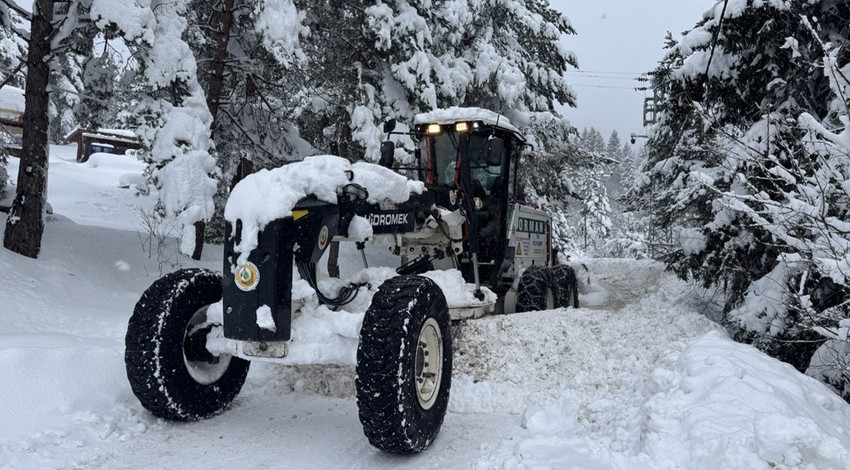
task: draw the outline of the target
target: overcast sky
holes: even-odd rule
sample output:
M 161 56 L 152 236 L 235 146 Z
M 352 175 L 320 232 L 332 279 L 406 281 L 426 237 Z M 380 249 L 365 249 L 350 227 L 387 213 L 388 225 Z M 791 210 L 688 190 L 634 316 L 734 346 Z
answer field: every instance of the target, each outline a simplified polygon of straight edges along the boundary
M 643 134 L 642 113 L 644 94 L 633 89 L 641 84 L 632 80 L 642 73 L 652 70 L 663 55 L 664 38 L 667 31 L 672 32 L 677 39 L 683 31 L 691 29 L 702 17 L 702 13 L 715 6 L 716 0 L 550 0 L 551 6 L 568 17 L 577 33 L 564 39 L 564 44 L 578 56 L 579 71 L 569 70 L 566 77 L 578 96 L 577 108 L 562 108 L 561 112 L 580 130 L 586 127 L 596 127 L 606 139 L 616 129 L 623 141 L 631 133 Z

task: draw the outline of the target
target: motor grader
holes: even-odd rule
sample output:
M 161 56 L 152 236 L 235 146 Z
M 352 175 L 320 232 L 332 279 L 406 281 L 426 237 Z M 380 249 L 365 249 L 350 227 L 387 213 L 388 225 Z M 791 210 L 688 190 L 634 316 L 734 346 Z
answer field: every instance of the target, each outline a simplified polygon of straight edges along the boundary
M 404 173 L 425 188 L 395 202 L 375 200 L 350 170 L 333 195 L 305 194 L 281 217 L 258 224 L 239 214 L 229 221 L 222 273 L 200 269 L 183 269 L 160 278 L 142 295 L 135 308 L 127 330 L 125 362 L 132 389 L 145 408 L 160 418 L 184 421 L 199 420 L 222 412 L 238 394 L 252 360 L 282 360 L 290 348 L 292 320 L 300 305 L 292 297 L 294 271 L 313 288 L 318 301 L 333 309 L 342 308 L 367 286 L 347 285 L 334 292 L 322 292 L 316 279 L 316 266 L 332 241 L 354 240 L 357 249 L 363 249 L 364 238 L 385 238 L 390 251 L 401 258 L 396 275 L 383 283 L 374 294 L 362 321 L 357 356 L 355 387 L 360 419 L 368 442 L 385 452 L 412 453 L 425 449 L 439 433 L 448 404 L 452 366 L 451 320 L 463 320 L 486 315 L 579 306 L 575 272 L 568 265 L 557 265 L 552 243 L 551 216 L 524 202 L 518 171 L 527 142 L 506 117 L 478 108 L 452 108 L 419 115 L 408 133 L 418 144 L 410 164 L 395 161 L 395 144 L 389 140 L 381 146 L 380 166 Z M 438 283 L 419 275 L 437 269 L 458 269 L 467 283 L 469 303 L 449 305 Z M 251 175 L 238 184 L 253 191 Z M 391 121 L 384 129 L 389 135 L 397 134 Z M 364 219 L 371 230 L 362 231 Z

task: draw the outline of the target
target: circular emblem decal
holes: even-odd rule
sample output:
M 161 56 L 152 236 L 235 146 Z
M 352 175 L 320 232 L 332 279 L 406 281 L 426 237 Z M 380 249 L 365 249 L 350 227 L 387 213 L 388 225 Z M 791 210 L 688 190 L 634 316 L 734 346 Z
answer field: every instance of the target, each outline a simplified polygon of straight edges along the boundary
M 243 291 L 248 291 L 252 290 L 257 286 L 260 277 L 258 269 L 256 265 L 250 262 L 246 263 L 248 264 L 241 265 L 236 268 L 235 277 L 235 282 L 238 288 Z
M 318 240 L 318 244 L 320 249 L 324 249 L 328 242 L 329 235 L 329 231 L 327 227 L 328 226 L 323 226 L 320 232 Z

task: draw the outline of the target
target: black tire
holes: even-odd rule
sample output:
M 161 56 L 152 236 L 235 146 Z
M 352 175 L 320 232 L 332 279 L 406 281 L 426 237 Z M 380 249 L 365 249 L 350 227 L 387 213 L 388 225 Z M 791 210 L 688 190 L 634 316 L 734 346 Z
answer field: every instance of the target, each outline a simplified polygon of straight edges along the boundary
M 518 286 L 516 306 L 516 312 L 523 312 L 547 310 L 555 307 L 555 294 L 552 282 L 550 269 L 542 266 L 533 265 L 524 270 Z
M 579 306 L 577 279 L 575 271 L 570 265 L 559 265 L 551 268 L 551 277 L 555 299 L 555 307 L 560 308 L 571 307 L 578 308 Z
M 144 407 L 157 417 L 180 421 L 196 421 L 222 412 L 238 394 L 245 380 L 250 365 L 249 361 L 227 355 L 214 356 L 206 350 L 205 339 L 210 327 L 206 322 L 206 308 L 220 300 L 222 296 L 222 278 L 219 272 L 200 269 L 186 269 L 163 276 L 146 290 L 136 305 L 129 322 L 125 343 L 125 362 L 127 374 L 133 392 Z
M 360 419 L 365 435 L 373 446 L 387 452 L 405 454 L 420 452 L 429 446 L 439 432 L 447 409 L 452 373 L 452 348 L 449 313 L 445 298 L 439 287 L 431 279 L 415 276 L 401 276 L 388 280 L 380 287 L 364 317 L 357 354 L 356 392 Z M 428 363 L 427 358 L 435 356 L 437 361 Z

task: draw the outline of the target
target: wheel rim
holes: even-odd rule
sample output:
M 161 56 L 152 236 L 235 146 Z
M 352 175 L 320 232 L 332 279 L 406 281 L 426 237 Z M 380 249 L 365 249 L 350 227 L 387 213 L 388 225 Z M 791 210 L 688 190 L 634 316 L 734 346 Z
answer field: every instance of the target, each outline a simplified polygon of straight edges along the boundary
M 197 382 L 204 385 L 209 385 L 219 380 L 226 372 L 230 364 L 232 356 L 227 354 L 214 355 L 206 350 L 206 335 L 211 324 L 206 321 L 209 306 L 205 306 L 195 312 L 189 322 L 183 341 L 183 360 L 189 375 Z M 194 335 L 203 335 L 203 337 L 198 337 Z
M 415 372 L 415 389 L 420 406 L 427 411 L 434 405 L 438 396 L 441 382 L 443 361 L 442 334 L 438 322 L 433 318 L 428 318 L 420 330 L 417 342 Z

